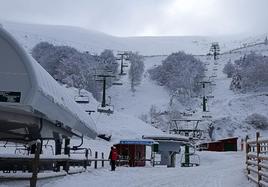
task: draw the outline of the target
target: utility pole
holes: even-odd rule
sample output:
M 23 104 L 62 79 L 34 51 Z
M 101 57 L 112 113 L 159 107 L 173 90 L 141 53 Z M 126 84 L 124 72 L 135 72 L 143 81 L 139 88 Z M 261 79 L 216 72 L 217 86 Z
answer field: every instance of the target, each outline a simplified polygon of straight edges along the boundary
M 117 76 L 105 74 L 100 74 L 95 76 L 101 78 L 95 81 L 97 81 L 102 82 L 103 86 L 102 91 L 103 89 L 102 94 L 102 100 L 101 104 L 98 108 L 97 111 L 101 113 L 113 114 L 114 110 L 114 107 L 113 106 L 109 104 L 107 106 L 106 99 L 106 89 L 107 79 L 110 78 L 114 78 Z M 122 85 L 122 83 L 121 83 L 115 82 L 117 83 L 112 83 L 112 85 Z
M 219 43 L 217 42 L 215 42 L 211 44 L 210 53 L 211 51 L 215 61 L 216 60 L 218 59 L 218 55 L 220 55 L 220 50 Z
M 98 80 L 95 80 L 103 83 L 103 87 L 102 98 L 101 107 L 105 107 L 106 105 L 106 82 L 107 78 L 113 78 L 116 76 L 112 75 L 108 75 L 100 74 L 102 75 L 98 75 L 96 76 L 102 78 Z
M 128 65 L 126 64 L 124 64 L 124 60 L 129 60 L 129 55 L 128 53 L 130 52 L 124 51 L 123 52 L 119 52 L 116 54 L 120 57 L 116 59 L 119 60 L 120 60 L 120 71 L 119 75 L 126 75 L 126 73 L 124 71 L 124 67 L 128 67 Z
M 203 92 L 202 101 L 202 106 L 203 112 L 208 112 L 207 108 L 207 104 L 209 96 L 207 96 L 205 91 L 206 89 L 206 85 L 209 84 L 211 85 L 213 83 L 210 81 L 200 81 L 202 82 L 198 82 L 202 85 Z M 212 97 L 211 95 L 210 98 Z

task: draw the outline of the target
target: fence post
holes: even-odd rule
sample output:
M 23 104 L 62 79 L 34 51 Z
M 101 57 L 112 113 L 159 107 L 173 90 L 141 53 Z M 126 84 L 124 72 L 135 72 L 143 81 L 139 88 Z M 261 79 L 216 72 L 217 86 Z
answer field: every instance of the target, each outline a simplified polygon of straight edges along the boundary
M 102 157 L 102 167 L 104 167 L 104 153 L 103 152 L 101 153 Z
M 245 139 L 246 149 L 246 162 L 247 170 L 247 174 L 250 175 L 250 170 L 248 168 L 248 162 L 249 158 L 248 154 L 250 149 L 248 142 L 249 136 L 248 138 L 248 134 Z M 249 178 L 248 179 L 249 181 Z
M 84 167 L 86 171 L 89 161 L 88 160 L 88 158 L 89 153 L 88 149 L 85 149 L 85 156 L 86 160 L 84 162 Z
M 94 163 L 94 168 L 97 169 L 97 164 L 98 152 L 96 150 L 95 155 L 95 159 L 96 159 Z
M 244 147 L 244 139 L 242 137 L 241 142 L 241 150 L 243 153 Z
M 36 187 L 37 179 L 37 177 L 39 169 L 39 163 L 40 155 L 41 145 L 41 141 L 39 140 L 37 140 L 35 150 L 35 155 L 32 166 L 32 176 L 30 180 L 30 187 Z
M 260 184 L 261 177 L 260 172 L 261 168 L 260 163 L 261 161 L 259 157 L 260 151 L 260 145 L 259 141 L 260 133 L 258 132 L 256 132 L 256 147 L 257 151 L 256 149 L 257 153 L 257 171 L 258 169 L 257 175 L 258 187 L 262 186 Z

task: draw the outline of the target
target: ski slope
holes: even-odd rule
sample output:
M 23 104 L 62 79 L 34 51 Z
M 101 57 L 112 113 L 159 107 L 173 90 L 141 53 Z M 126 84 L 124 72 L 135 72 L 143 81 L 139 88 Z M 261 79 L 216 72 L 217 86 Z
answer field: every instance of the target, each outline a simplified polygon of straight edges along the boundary
M 138 118 L 143 114 L 148 114 L 152 105 L 156 106 L 164 111 L 166 109 L 170 98 L 168 91 L 165 88 L 158 85 L 150 79 L 149 75 L 147 71 L 153 67 L 161 64 L 165 57 L 159 56 L 161 57 L 148 57 L 144 58 L 145 72 L 141 84 L 134 88 L 137 90 L 133 93 L 131 90 L 131 87 L 129 81 L 128 76 L 122 76 L 121 78 L 122 86 L 115 86 L 110 89 L 108 93 L 112 98 L 112 102 L 114 103 L 115 109 L 121 112 L 134 116 Z M 126 67 L 125 71 L 127 72 L 128 70 Z
M 218 122 L 218 125 L 215 126 L 216 130 L 214 136 L 215 140 L 222 137 L 230 137 L 235 136 L 243 138 L 247 135 L 251 136 L 255 135 L 256 130 L 249 125 L 244 122 L 246 117 L 254 113 L 261 114 L 268 117 L 268 98 L 267 96 L 268 90 L 263 90 L 259 92 L 240 93 L 236 93 L 230 90 L 229 87 L 231 82 L 231 78 L 227 78 L 227 75 L 223 74 L 223 69 L 226 63 L 230 60 L 233 62 L 246 54 L 248 54 L 253 51 L 260 54 L 264 55 L 268 54 L 268 45 L 257 45 L 259 46 L 249 47 L 235 51 L 235 53 L 227 53 L 219 56 L 219 58 L 217 61 L 218 65 L 215 65 L 213 59 L 207 59 L 207 57 L 200 57 L 201 60 L 206 63 L 209 63 L 207 75 L 208 77 L 214 74 L 218 77 L 212 79 L 216 85 L 212 87 L 212 95 L 215 97 L 208 102 L 210 114 L 213 118 L 212 120 Z M 265 129 L 262 133 L 263 135 L 267 135 L 268 133 Z M 212 70 L 217 67 L 216 71 Z
M 201 152 L 201 166 L 194 168 L 165 168 L 159 167 L 153 168 L 149 167 L 143 168 L 119 168 L 115 173 L 111 173 L 108 168 L 97 170 L 91 169 L 87 172 L 79 175 L 69 176 L 59 179 L 41 181 L 39 185 L 43 187 L 58 186 L 118 186 L 175 186 L 192 187 L 196 186 L 213 187 L 219 187 L 223 186 L 234 187 L 240 186 L 247 187 L 253 186 L 253 184 L 249 183 L 244 175 L 244 159 L 245 155 L 242 153 L 223 153 Z M 209 50 L 210 42 L 216 39 L 210 39 L 199 37 L 172 37 L 168 38 L 164 37 L 152 38 L 118 38 L 94 31 L 89 31 L 78 28 L 58 26 L 32 25 L 12 23 L 4 23 L 3 25 L 16 36 L 28 51 L 36 44 L 41 41 L 46 41 L 60 45 L 70 45 L 82 51 L 89 51 L 93 53 L 98 53 L 104 49 L 109 48 L 115 51 L 120 50 L 132 50 L 139 51 L 145 55 L 149 55 L 145 59 L 145 71 L 161 63 L 165 56 L 148 57 L 152 55 L 167 54 L 181 50 L 194 54 L 206 54 Z M 140 116 L 149 112 L 151 106 L 155 105 L 162 110 L 167 109 L 170 96 L 168 92 L 162 87 L 150 80 L 148 74 L 145 72 L 141 85 L 137 86 L 135 94 L 131 92 L 127 76 L 122 77 L 123 87 L 113 87 L 108 90 L 108 95 L 112 96 L 112 102 L 115 108 L 115 114 L 108 116 L 104 114 L 94 113 L 89 116 L 95 123 L 99 133 L 111 134 L 113 139 L 109 142 L 99 139 L 85 141 L 85 146 L 90 148 L 94 151 L 104 152 L 107 157 L 110 146 L 122 139 L 135 139 L 141 138 L 143 134 L 150 135 L 158 135 L 164 133 L 140 120 Z M 253 135 L 256 130 L 250 127 L 243 122 L 246 116 L 257 112 L 268 116 L 268 100 L 265 92 L 261 93 L 252 93 L 242 94 L 234 93 L 229 90 L 230 80 L 222 72 L 224 65 L 229 59 L 234 60 L 239 58 L 244 54 L 254 51 L 268 55 L 268 48 L 265 46 L 257 46 L 255 47 L 242 49 L 236 53 L 222 55 L 218 61 L 218 70 L 215 72 L 217 76 L 215 79 L 216 86 L 211 90 L 215 98 L 209 101 L 209 109 L 214 121 L 220 121 L 220 125 L 216 126 L 214 137 L 215 139 L 224 137 L 233 136 L 243 137 L 248 134 Z M 258 41 L 257 37 L 252 37 L 244 40 L 220 38 L 222 50 L 227 50 L 241 46 L 242 42 Z M 90 99 L 90 103 L 80 106 L 85 110 L 96 110 L 99 104 L 88 92 Z M 206 57 L 200 57 L 201 60 L 209 63 L 207 75 L 213 74 L 214 62 Z M 0 187 L 13 186 L 21 186 L 28 183 L 24 181 L 19 183 L 14 182 L 10 184 L 0 184 Z M 73 97 L 79 92 L 73 88 L 68 88 L 65 92 Z M 79 144 L 79 140 L 73 140 L 72 144 Z
M 161 186 L 170 187 L 178 186 L 181 187 L 245 187 L 252 187 L 255 185 L 249 182 L 244 175 L 244 154 L 232 152 L 227 153 L 205 152 L 201 152 L 201 166 L 192 168 L 183 168 L 179 167 L 175 168 L 157 167 L 136 168 L 120 167 L 114 172 L 109 171 L 109 168 L 105 168 L 96 170 L 91 170 L 87 172 L 62 178 L 42 181 L 38 182 L 40 187 L 71 187 L 79 185 L 79 187 L 86 187 L 90 186 L 99 187 L 121 187 L 125 186 L 132 187 L 163 187 Z M 7 187 L 8 183 L 0 186 L 1 187 Z M 16 183 L 13 187 L 17 187 Z

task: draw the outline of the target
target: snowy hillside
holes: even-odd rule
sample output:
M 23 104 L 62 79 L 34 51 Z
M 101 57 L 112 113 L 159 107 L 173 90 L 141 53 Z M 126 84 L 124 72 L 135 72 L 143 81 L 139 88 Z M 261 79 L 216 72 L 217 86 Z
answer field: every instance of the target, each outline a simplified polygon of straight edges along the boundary
M 215 64 L 214 60 L 203 55 L 208 53 L 211 42 L 217 38 L 207 37 L 144 37 L 120 38 L 93 31 L 89 31 L 78 28 L 63 26 L 53 26 L 4 23 L 4 27 L 16 36 L 27 50 L 31 51 L 32 47 L 41 41 L 46 41 L 60 45 L 70 45 L 82 51 L 99 52 L 107 48 L 115 50 L 135 50 L 149 56 L 144 57 L 145 71 L 141 84 L 136 87 L 136 91 L 132 93 L 128 76 L 121 76 L 122 86 L 113 86 L 107 91 L 115 110 L 112 116 L 95 112 L 87 116 L 96 124 L 98 134 L 112 135 L 110 142 L 98 138 L 94 140 L 85 140 L 84 145 L 94 151 L 104 152 L 107 158 L 110 147 L 121 139 L 139 139 L 144 135 L 160 135 L 165 133 L 153 127 L 150 123 L 146 123 L 140 119 L 142 115 L 148 114 L 152 105 L 165 112 L 168 108 L 170 97 L 169 92 L 162 86 L 158 85 L 149 78 L 148 70 L 161 64 L 167 56 L 152 56 L 162 54 L 168 54 L 181 50 L 194 54 L 202 54 L 202 56 L 195 56 L 207 64 L 207 78 L 213 75 L 217 77 L 209 79 L 216 85 L 211 88 L 211 94 L 215 97 L 208 102 L 209 112 L 204 114 L 198 100 L 193 118 L 199 119 L 204 115 L 211 115 L 212 119 L 206 120 L 214 125 L 213 139 L 237 136 L 243 138 L 247 135 L 255 135 L 256 129 L 244 123 L 246 116 L 256 113 L 268 116 L 268 95 L 266 91 L 242 94 L 233 92 L 229 88 L 231 80 L 222 71 L 224 66 L 229 60 L 233 61 L 252 51 L 268 56 L 268 45 L 259 45 L 236 50 L 232 53 L 224 53 Z M 174 186 L 180 184 L 184 186 L 204 186 L 208 187 L 221 186 L 250 186 L 243 173 L 244 163 L 244 153 L 221 153 L 201 152 L 201 166 L 194 168 L 167 168 L 158 167 L 154 168 L 149 166 L 145 168 L 119 168 L 116 173 L 107 173 L 107 167 L 79 175 L 64 177 L 63 179 L 40 182 L 40 186 L 73 186 L 79 181 L 79 186 L 122 186 L 126 185 L 135 186 Z M 239 47 L 244 43 L 261 42 L 260 38 L 256 36 L 242 39 L 231 37 L 218 37 L 222 51 L 227 51 Z M 92 96 L 89 92 L 82 90 L 83 94 L 89 96 L 90 104 L 79 104 L 84 110 L 96 110 L 100 104 Z M 78 95 L 78 90 L 74 88 L 64 88 L 65 92 L 73 98 Z M 71 143 L 79 145 L 80 140 L 74 139 Z M 7 186 L 21 186 L 21 183 L 13 184 Z M 178 155 L 177 162 L 180 162 L 181 155 Z M 187 108 L 181 108 L 181 112 L 185 112 Z M 132 183 L 132 178 L 139 179 Z M 202 128 L 208 128 L 206 123 Z M 190 176 L 197 176 L 193 180 Z M 124 70 L 128 73 L 128 67 Z M 265 130 L 262 134 L 268 134 Z
M 243 136 L 255 130 L 244 124 L 244 119 L 249 115 L 255 112 L 266 115 L 267 99 L 265 93 L 236 94 L 229 90 L 230 81 L 222 71 L 225 64 L 228 60 L 234 61 L 250 51 L 256 51 L 257 53 L 268 54 L 267 46 L 261 45 L 250 47 L 245 47 L 246 45 L 261 42 L 265 35 L 253 36 L 249 37 L 243 36 L 213 37 L 137 37 L 119 38 L 95 31 L 91 31 L 75 27 L 63 26 L 35 25 L 19 23 L 3 22 L 3 26 L 13 34 L 22 43 L 24 47 L 30 51 L 34 45 L 42 41 L 47 41 L 59 45 L 70 45 L 82 51 L 99 52 L 107 48 L 115 50 L 132 50 L 139 51 L 145 55 L 149 55 L 169 54 L 181 50 L 194 54 L 204 54 L 208 53 L 211 41 L 218 40 L 222 51 L 228 51 L 243 46 L 246 48 L 236 50 L 232 53 L 223 53 L 218 61 L 217 71 L 213 72 L 214 67 L 213 60 L 209 60 L 205 57 L 198 57 L 203 61 L 210 64 L 208 68 L 207 76 L 214 74 L 218 75 L 215 79 L 216 86 L 212 93 L 215 98 L 209 101 L 209 105 L 213 121 L 223 121 L 226 126 L 216 127 L 215 138 L 229 136 Z M 141 85 L 137 87 L 137 92 L 131 93 L 129 82 L 127 76 L 122 77 L 123 86 L 119 87 L 113 87 L 107 92 L 112 98 L 112 102 L 115 107 L 116 114 L 112 116 L 96 117 L 98 114 L 93 114 L 97 122 L 100 121 L 104 128 L 98 128 L 104 131 L 112 131 L 115 129 L 113 125 L 107 125 L 107 123 L 113 123 L 123 127 L 131 117 L 134 124 L 141 124 L 141 128 L 145 124 L 138 119 L 144 114 L 147 114 L 153 104 L 163 111 L 167 109 L 168 104 L 170 97 L 168 92 L 162 87 L 153 82 L 148 75 L 147 70 L 161 64 L 165 56 L 160 56 L 156 57 L 145 57 L 145 73 Z M 117 140 L 122 135 L 132 133 L 114 133 Z M 200 108 L 197 108 L 197 117 L 201 117 Z M 94 104 L 93 108 L 96 108 L 98 104 Z M 138 133 L 139 137 L 143 133 Z
M 205 57 L 200 57 L 204 62 L 209 63 L 207 75 L 210 76 L 214 74 L 215 75 L 214 82 L 217 85 L 212 88 L 212 95 L 215 97 L 209 101 L 209 109 L 214 121 L 216 121 L 215 131 L 214 138 L 216 139 L 221 137 L 232 136 L 237 136 L 242 138 L 246 135 L 254 136 L 256 130 L 245 123 L 245 118 L 250 115 L 254 113 L 263 114 L 261 115 L 267 116 L 268 114 L 267 110 L 268 106 L 268 102 L 267 91 L 261 92 L 243 93 L 235 93 L 229 89 L 231 81 L 231 78 L 227 78 L 227 75 L 222 72 L 225 64 L 230 60 L 233 62 L 246 54 L 248 54 L 253 51 L 260 54 L 267 55 L 268 49 L 267 45 L 262 44 L 254 47 L 248 47 L 240 50 L 236 50 L 235 53 L 228 53 L 221 55 L 217 61 L 218 65 L 214 65 L 214 60 L 210 59 L 209 60 Z M 268 132 L 262 132 L 266 134 Z
M 212 41 L 218 41 L 221 43 L 221 47 L 224 52 L 242 46 L 246 43 L 253 43 L 261 40 L 264 36 L 247 37 L 245 36 L 226 36 L 217 37 L 185 36 L 178 37 L 174 36 L 168 37 L 115 37 L 96 31 L 88 30 L 76 27 L 64 26 L 40 25 L 20 23 L 16 23 L 4 21 L 0 21 L 0 23 L 18 39 L 24 46 L 24 47 L 30 51 L 36 44 L 42 41 L 46 41 L 53 44 L 60 45 L 66 45 L 74 47 L 79 50 L 84 51 L 88 51 L 91 53 L 99 53 L 105 49 L 113 49 L 114 51 L 125 50 L 137 51 L 144 55 L 165 55 L 182 50 L 188 53 L 195 54 L 206 54 Z

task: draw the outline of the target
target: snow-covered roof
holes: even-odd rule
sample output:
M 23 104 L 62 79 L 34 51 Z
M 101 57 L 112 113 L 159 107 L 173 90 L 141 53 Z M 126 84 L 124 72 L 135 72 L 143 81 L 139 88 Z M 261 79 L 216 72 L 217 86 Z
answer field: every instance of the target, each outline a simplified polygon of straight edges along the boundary
M 189 141 L 189 137 L 184 136 L 180 135 L 166 134 L 162 134 L 164 135 L 144 135 L 143 138 L 146 139 L 160 140 L 164 140 L 179 141 Z
M 60 85 L 40 64 L 35 61 L 13 37 L 6 31 L 2 28 L 0 28 L 0 43 L 1 50 L 7 51 L 8 54 L 2 54 L 1 59 L 1 78 L 6 78 L 0 85 L 1 90 L 10 91 L 16 91 L 21 92 L 22 97 L 20 103 L 10 103 L 10 105 L 15 106 L 27 105 L 32 107 L 33 111 L 37 111 L 45 115 L 50 121 L 60 121 L 66 126 L 92 138 L 96 138 L 96 127 L 93 121 L 89 116 L 74 100 L 71 96 L 67 94 L 66 88 Z M 10 74 L 14 75 L 11 78 Z M 7 102 L 2 104 L 8 104 Z
M 153 140 L 147 139 L 126 139 L 124 140 L 120 140 L 119 144 L 123 144 L 136 145 L 149 145 L 156 144 L 158 143 Z

